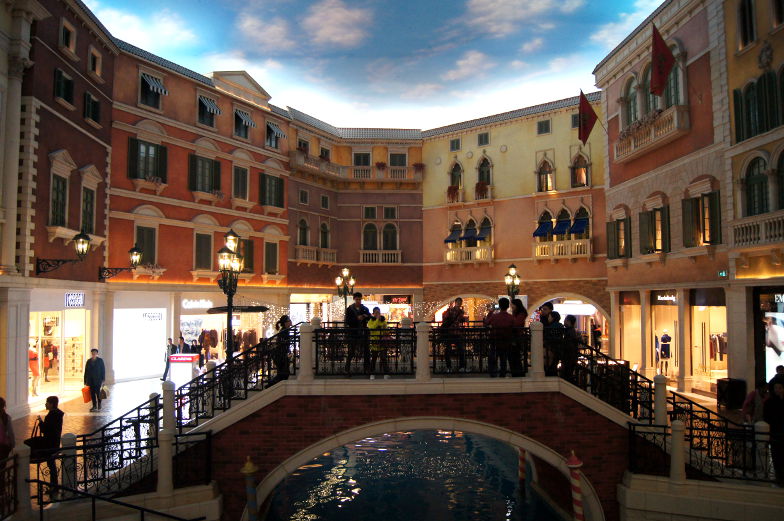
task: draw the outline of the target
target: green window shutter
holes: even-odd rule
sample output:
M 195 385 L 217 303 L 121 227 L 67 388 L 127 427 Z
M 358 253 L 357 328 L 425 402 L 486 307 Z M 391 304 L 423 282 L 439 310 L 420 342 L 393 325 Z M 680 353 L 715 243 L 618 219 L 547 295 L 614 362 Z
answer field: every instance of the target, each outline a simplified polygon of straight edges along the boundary
M 259 203 L 262 205 L 267 205 L 268 202 L 267 197 L 268 188 L 267 185 L 268 176 L 263 173 L 259 175 Z
M 697 237 L 700 231 L 700 226 L 698 225 L 699 215 L 699 198 L 688 198 L 682 200 L 682 216 L 683 238 L 683 247 L 693 247 L 698 245 L 698 241 Z
M 779 116 L 780 112 L 780 104 L 781 100 L 778 99 L 776 75 L 773 71 L 768 71 L 763 74 L 762 79 L 764 79 L 765 89 L 765 96 L 768 104 L 765 113 L 767 114 L 769 129 L 775 128 L 780 124 L 780 120 Z
M 73 97 L 74 84 L 73 80 L 67 79 L 64 78 L 64 94 L 63 98 L 70 103 L 73 103 L 74 98 Z
M 63 84 L 63 74 L 61 70 L 55 68 L 54 75 L 54 96 L 62 98 L 64 93 Z
M 644 255 L 650 253 L 652 253 L 653 249 L 652 233 L 651 232 L 653 227 L 652 224 L 653 211 L 639 212 L 639 233 L 640 241 L 639 248 L 640 254 Z
M 195 245 L 196 252 L 195 253 L 195 269 L 201 269 L 210 270 L 212 267 L 211 235 L 207 234 L 196 234 L 195 237 L 196 244 Z
M 670 228 L 669 209 L 669 205 L 661 207 L 662 233 L 662 250 L 665 252 L 671 252 L 670 239 Z
M 91 118 L 92 114 L 92 101 L 91 97 L 89 93 L 85 92 L 83 98 L 84 102 L 83 111 L 83 118 Z
M 735 89 L 733 92 L 734 118 L 736 143 L 745 140 L 744 127 L 745 126 L 743 113 L 744 102 L 742 92 L 740 89 Z
M 721 244 L 722 240 L 721 233 L 721 219 L 720 196 L 720 192 L 719 190 L 709 193 L 709 204 L 710 220 L 709 224 L 710 238 L 710 244 Z
M 140 177 L 138 169 L 139 149 L 139 140 L 133 137 L 129 137 L 128 144 L 128 178 L 132 179 L 136 179 Z
M 615 221 L 610 222 L 606 223 L 607 245 L 607 255 L 609 259 L 613 259 L 618 258 L 617 230 Z
M 164 146 L 156 146 L 157 160 L 157 176 L 161 179 L 162 183 L 167 183 L 167 148 Z
M 274 178 L 275 184 L 275 194 L 274 205 L 283 209 L 284 205 L 284 192 L 283 194 L 284 184 L 283 179 L 279 178 Z
M 632 258 L 632 252 L 631 229 L 631 217 L 627 217 L 624 219 L 625 223 L 624 229 L 625 241 L 625 257 Z
M 194 191 L 198 191 L 198 157 L 193 154 L 189 154 L 189 169 L 188 184 L 189 190 Z
M 97 122 L 100 122 L 100 103 L 97 99 L 93 101 L 93 120 Z
M 221 165 L 219 160 L 213 160 L 212 177 L 212 189 L 220 191 L 221 187 Z
M 243 257 L 243 272 L 254 272 L 254 244 L 252 239 L 241 239 L 241 254 Z
M 276 274 L 278 271 L 278 244 L 273 242 L 265 242 L 265 251 L 264 268 L 264 272 L 268 274 Z

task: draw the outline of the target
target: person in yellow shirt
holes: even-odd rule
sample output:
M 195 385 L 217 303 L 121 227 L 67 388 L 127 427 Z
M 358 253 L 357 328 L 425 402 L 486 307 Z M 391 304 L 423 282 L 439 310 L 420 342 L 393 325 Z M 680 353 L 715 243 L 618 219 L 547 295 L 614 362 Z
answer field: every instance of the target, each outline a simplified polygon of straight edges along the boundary
M 380 307 L 373 307 L 372 315 L 367 324 L 367 327 L 370 331 L 370 345 L 371 357 L 370 366 L 371 374 L 375 372 L 376 361 L 381 357 L 381 372 L 385 371 L 387 365 L 386 360 L 386 352 L 384 344 L 383 337 L 387 328 L 387 323 L 384 316 L 380 314 Z

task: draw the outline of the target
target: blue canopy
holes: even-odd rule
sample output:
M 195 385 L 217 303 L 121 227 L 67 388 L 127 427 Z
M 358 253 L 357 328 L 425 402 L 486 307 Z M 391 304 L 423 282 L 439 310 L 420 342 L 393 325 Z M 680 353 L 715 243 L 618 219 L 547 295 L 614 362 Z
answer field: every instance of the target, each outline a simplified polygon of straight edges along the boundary
M 588 223 L 588 219 L 584 219 L 575 219 L 574 223 L 569 231 L 572 234 L 580 234 L 584 233 L 587 229 Z
M 492 227 L 490 226 L 485 226 L 481 227 L 479 232 L 477 236 L 476 237 L 477 240 L 486 240 L 491 234 Z
M 453 229 L 450 233 L 444 240 L 445 243 L 449 243 L 456 242 L 459 238 L 461 231 L 458 227 L 457 229 Z
M 466 229 L 464 234 L 460 237 L 460 240 L 468 240 L 477 239 L 477 232 L 476 228 L 472 227 Z
M 535 237 L 545 237 L 552 233 L 553 226 L 551 221 L 547 220 L 549 221 L 544 221 L 539 223 L 539 225 L 532 235 Z
M 561 235 L 566 234 L 570 227 L 571 223 L 569 220 L 558 220 L 552 232 L 555 235 Z

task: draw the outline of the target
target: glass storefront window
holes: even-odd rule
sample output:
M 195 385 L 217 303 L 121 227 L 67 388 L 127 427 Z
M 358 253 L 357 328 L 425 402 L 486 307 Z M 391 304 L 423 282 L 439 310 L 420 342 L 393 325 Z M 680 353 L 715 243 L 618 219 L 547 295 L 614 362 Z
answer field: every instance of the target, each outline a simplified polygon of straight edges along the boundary
M 691 311 L 692 353 L 692 374 L 699 379 L 708 380 L 709 383 L 715 383 L 717 379 L 727 377 L 728 352 L 727 345 L 727 317 L 724 293 L 722 288 L 691 289 L 690 295 Z M 700 383 L 695 381 L 696 386 Z
M 641 309 L 639 293 L 635 291 L 622 291 L 620 294 L 620 310 L 619 325 L 620 329 L 619 358 L 629 361 L 631 367 L 638 366 L 641 364 L 641 352 L 640 348 L 641 328 Z
M 754 327 L 755 337 L 755 375 L 757 380 L 769 381 L 775 374 L 775 368 L 779 365 L 784 365 L 784 287 L 763 287 L 754 289 L 755 311 Z
M 653 351 L 651 355 L 657 369 L 655 374 L 662 374 L 669 377 L 677 376 L 678 356 L 678 347 L 677 343 L 678 333 L 678 304 L 675 290 L 651 291 L 651 320 L 652 332 L 654 336 L 652 344 Z

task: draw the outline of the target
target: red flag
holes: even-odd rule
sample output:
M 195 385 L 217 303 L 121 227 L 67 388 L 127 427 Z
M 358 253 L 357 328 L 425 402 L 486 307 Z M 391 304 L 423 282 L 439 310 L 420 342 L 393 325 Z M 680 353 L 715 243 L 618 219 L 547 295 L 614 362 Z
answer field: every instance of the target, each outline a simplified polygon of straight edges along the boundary
M 658 96 L 662 95 L 665 89 L 667 79 L 675 63 L 675 59 L 671 51 L 655 26 L 652 23 L 652 59 L 650 81 L 650 93 Z
M 582 91 L 580 91 L 579 104 L 579 116 L 578 138 L 585 145 L 598 118 L 593 108 Z

